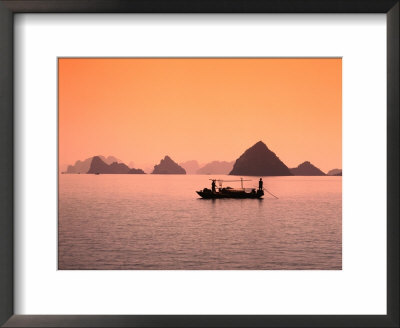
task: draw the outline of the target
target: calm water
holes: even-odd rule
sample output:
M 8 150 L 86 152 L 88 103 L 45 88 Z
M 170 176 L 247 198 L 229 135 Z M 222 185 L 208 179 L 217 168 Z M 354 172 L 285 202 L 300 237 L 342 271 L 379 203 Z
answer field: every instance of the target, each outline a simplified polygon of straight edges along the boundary
M 280 198 L 276 199 L 266 194 L 263 200 L 247 199 L 202 200 L 194 191 L 210 186 L 209 176 L 198 175 L 60 175 L 59 186 L 59 269 L 179 269 L 194 270 L 237 269 L 258 270 L 341 269 L 342 257 L 342 177 L 264 177 L 264 186 Z M 257 186 L 257 177 L 247 183 L 246 187 Z M 231 176 L 217 176 L 226 179 L 236 178 Z M 228 183 L 235 188 L 241 184 Z

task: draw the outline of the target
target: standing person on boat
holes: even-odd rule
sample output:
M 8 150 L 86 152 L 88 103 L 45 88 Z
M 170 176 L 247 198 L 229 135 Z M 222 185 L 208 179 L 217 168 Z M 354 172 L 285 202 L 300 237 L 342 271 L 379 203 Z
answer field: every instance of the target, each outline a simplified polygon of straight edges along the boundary
M 261 177 L 259 180 L 259 190 L 263 190 L 263 181 Z
M 212 180 L 212 192 L 215 192 L 216 190 L 216 185 L 215 181 L 217 180 Z

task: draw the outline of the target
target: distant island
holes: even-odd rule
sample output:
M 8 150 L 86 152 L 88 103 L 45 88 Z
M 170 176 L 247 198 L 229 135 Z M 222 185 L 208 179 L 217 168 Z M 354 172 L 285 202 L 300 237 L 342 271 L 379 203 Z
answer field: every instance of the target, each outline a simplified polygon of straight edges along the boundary
M 197 160 L 190 160 L 188 161 L 179 163 L 179 167 L 180 166 L 185 169 L 186 173 L 189 174 L 196 174 L 197 170 L 201 167 L 200 166 Z
M 337 169 L 333 169 L 328 172 L 327 175 L 332 176 L 342 176 L 342 170 L 340 169 L 335 168 Z
M 196 171 L 196 174 L 206 174 L 210 175 L 211 174 L 230 174 L 228 173 L 232 170 L 234 163 L 235 162 L 219 161 L 213 161 L 205 165 Z
M 185 169 L 180 166 L 175 162 L 168 156 L 166 156 L 162 159 L 158 165 L 155 165 L 152 174 L 186 174 L 186 173 Z
M 302 163 L 295 168 L 291 168 L 290 170 L 293 175 L 298 176 L 323 176 L 327 175 L 308 161 L 306 161 Z
M 145 174 L 144 170 L 138 169 L 130 168 L 126 165 L 123 163 L 114 162 L 109 165 L 102 160 L 99 156 L 94 156 L 91 162 L 91 164 L 89 169 L 87 173 L 90 174 Z
M 77 174 L 81 173 L 87 173 L 89 170 L 94 156 L 89 158 L 88 158 L 83 161 L 79 160 L 76 161 L 74 165 L 68 165 L 67 169 L 65 173 L 73 173 Z M 122 162 L 114 156 L 110 156 L 106 157 L 101 155 L 97 155 L 101 160 L 107 164 L 111 164 L 114 162 Z
M 245 151 L 236 161 L 231 172 L 228 174 L 232 175 L 253 176 L 291 176 L 292 174 L 287 166 L 277 157 L 275 153 L 268 149 L 268 148 L 264 142 L 260 141 Z
M 248 149 L 235 161 L 230 162 L 226 161 L 213 161 L 201 166 L 197 160 L 189 160 L 178 164 L 167 155 L 161 160 L 159 164 L 155 165 L 153 169 L 149 168 L 147 172 L 153 174 L 197 174 L 214 175 L 218 174 L 222 175 L 257 176 L 342 176 L 342 169 L 332 169 L 326 174 L 308 160 L 294 168 L 290 168 L 280 160 L 278 156 L 268 148 L 264 141 L 259 141 Z M 74 165 L 69 165 L 64 173 L 112 174 L 146 174 L 143 169 L 133 168 L 133 162 L 128 166 L 113 156 L 106 157 L 99 155 L 88 158 L 83 161 L 77 160 Z
M 233 167 L 234 162 L 222 161 L 213 161 L 206 164 L 200 165 L 197 160 L 190 160 L 183 162 L 179 163 L 179 167 L 180 166 L 186 170 L 186 174 L 205 174 L 209 175 L 214 174 L 229 174 Z

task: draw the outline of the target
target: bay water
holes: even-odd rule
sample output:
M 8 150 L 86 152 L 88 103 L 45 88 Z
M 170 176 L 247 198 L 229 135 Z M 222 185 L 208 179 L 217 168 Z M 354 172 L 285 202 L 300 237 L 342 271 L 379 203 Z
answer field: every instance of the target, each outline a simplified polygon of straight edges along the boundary
M 277 199 L 266 193 L 263 199 L 223 199 L 209 200 L 201 199 L 194 191 L 212 187 L 210 178 L 230 180 L 241 178 L 232 176 L 182 175 L 122 175 L 60 174 L 59 180 L 58 255 L 58 268 L 62 270 L 340 270 L 342 266 L 342 177 L 333 176 L 311 177 L 263 177 L 265 187 L 279 198 Z M 245 182 L 245 187 L 257 187 L 259 177 L 244 177 L 253 181 Z M 223 186 L 240 187 L 240 182 L 228 182 Z

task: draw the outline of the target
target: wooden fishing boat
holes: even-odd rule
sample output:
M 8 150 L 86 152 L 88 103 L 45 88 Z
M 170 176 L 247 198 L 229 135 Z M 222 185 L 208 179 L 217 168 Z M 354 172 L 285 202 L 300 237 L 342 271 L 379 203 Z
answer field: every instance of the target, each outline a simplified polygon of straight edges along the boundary
M 248 198 L 253 199 L 257 199 L 261 198 L 264 194 L 263 189 L 249 188 L 243 188 L 243 181 L 252 181 L 250 180 L 243 180 L 242 178 L 239 180 L 225 180 L 209 179 L 213 182 L 212 185 L 213 185 L 212 189 L 205 188 L 202 190 L 195 192 L 200 196 L 205 199 L 229 198 L 244 199 Z M 241 184 L 241 188 L 222 187 L 222 182 L 235 182 L 240 180 Z M 219 188 L 216 188 L 215 184 L 218 180 L 219 184 Z

